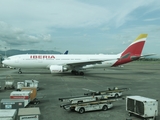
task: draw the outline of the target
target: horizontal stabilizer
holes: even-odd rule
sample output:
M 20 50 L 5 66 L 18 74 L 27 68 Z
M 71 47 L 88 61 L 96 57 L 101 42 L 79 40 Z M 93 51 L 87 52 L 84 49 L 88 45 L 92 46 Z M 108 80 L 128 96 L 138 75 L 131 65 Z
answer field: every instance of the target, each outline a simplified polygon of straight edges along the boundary
M 144 58 L 150 56 L 157 55 L 154 53 L 150 53 L 152 54 L 141 55 L 140 58 Z

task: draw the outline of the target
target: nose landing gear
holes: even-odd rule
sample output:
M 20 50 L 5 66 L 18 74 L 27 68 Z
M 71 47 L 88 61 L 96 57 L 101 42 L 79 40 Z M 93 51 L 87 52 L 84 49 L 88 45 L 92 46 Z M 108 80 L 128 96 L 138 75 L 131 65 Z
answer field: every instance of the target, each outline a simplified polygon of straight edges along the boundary
M 22 74 L 21 68 L 20 67 L 18 73 L 21 74 Z

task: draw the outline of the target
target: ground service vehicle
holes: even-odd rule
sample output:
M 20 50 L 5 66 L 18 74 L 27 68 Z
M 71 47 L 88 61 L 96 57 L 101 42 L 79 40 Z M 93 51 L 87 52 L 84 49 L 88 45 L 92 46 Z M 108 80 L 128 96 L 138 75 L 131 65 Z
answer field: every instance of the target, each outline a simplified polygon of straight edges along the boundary
M 98 103 L 94 102 L 96 103 L 90 103 L 85 105 L 81 104 L 76 106 L 75 109 L 75 111 L 79 112 L 81 114 L 88 111 L 102 110 L 106 111 L 107 110 L 113 107 L 113 104 L 111 103 Z
M 64 104 L 59 107 L 61 107 L 67 110 L 76 111 L 82 114 L 83 113 L 87 111 L 102 110 L 107 110 L 113 107 L 112 101 L 113 102 L 114 102 L 120 99 L 108 99 L 106 100 L 101 100 L 91 101 L 79 103 L 70 103 Z
M 90 91 L 92 92 L 85 93 L 83 94 L 88 96 L 95 95 L 108 95 L 108 99 L 109 97 L 113 97 L 117 98 L 122 96 L 122 92 L 130 89 L 126 88 L 119 88 L 115 87 L 113 88 L 109 88 L 106 90 L 99 91 L 95 91 L 87 89 L 84 88 L 84 90 Z
M 16 120 L 17 110 L 15 109 L 0 109 L 0 120 Z
M 60 101 L 63 101 L 71 103 L 79 103 L 91 101 L 101 100 L 104 99 L 102 100 L 107 99 L 108 99 L 108 95 L 97 95 L 93 96 L 95 95 L 88 96 L 84 95 L 86 96 L 75 96 L 71 97 L 59 98 Z
M 39 81 L 35 80 L 26 80 L 23 82 L 17 82 L 17 91 L 20 91 L 22 89 L 20 88 L 27 87 L 34 87 L 38 90 L 39 90 L 38 83 L 39 85 Z
M 38 104 L 41 102 L 35 97 L 37 96 L 37 92 L 36 88 L 32 87 L 34 88 L 28 87 L 24 87 L 24 89 L 23 87 L 21 91 L 14 91 L 10 93 L 10 99 L 24 99 L 25 104 L 25 108 L 29 103 Z
M 133 114 L 140 116 L 146 120 L 155 120 L 156 118 L 157 115 L 158 117 L 158 100 L 153 99 L 140 96 L 127 96 L 126 99 L 126 112 L 127 110 L 130 116 Z

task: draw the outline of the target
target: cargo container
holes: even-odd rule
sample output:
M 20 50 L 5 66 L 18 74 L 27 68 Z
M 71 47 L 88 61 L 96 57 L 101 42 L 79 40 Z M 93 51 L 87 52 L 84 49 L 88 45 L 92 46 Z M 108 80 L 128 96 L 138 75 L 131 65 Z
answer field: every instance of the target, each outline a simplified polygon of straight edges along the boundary
M 38 104 L 41 102 L 36 98 L 37 94 L 37 91 L 35 87 L 24 87 L 20 89 L 22 90 L 20 91 L 15 91 L 11 92 L 10 97 L 12 99 L 24 99 L 25 103 L 25 108 L 29 103 Z
M 39 85 L 39 81 L 35 80 L 26 80 L 23 82 L 17 82 L 17 91 L 20 91 L 22 89 L 20 88 L 27 87 L 34 87 L 38 90 L 39 90 L 38 83 Z
M 29 103 L 31 100 L 31 96 L 30 98 L 31 94 L 31 91 L 14 91 L 10 93 L 10 99 L 24 99 L 24 106 L 26 107 Z
M 24 99 L 3 99 L 1 100 L 1 104 L 0 108 L 3 109 L 17 109 L 18 110 L 20 108 L 24 108 L 25 107 L 24 104 Z
M 14 80 L 5 80 L 5 84 L 4 89 L 15 89 L 14 84 Z
M 16 120 L 17 114 L 17 110 L 15 109 L 0 109 L 0 120 Z
M 18 114 L 18 120 L 39 120 L 39 115 L 41 114 L 39 108 L 37 107 L 33 107 L 35 108 L 20 108 Z
M 34 87 L 23 87 L 22 86 L 21 91 L 30 91 L 31 95 L 30 93 L 30 98 L 32 102 L 36 97 L 37 95 L 37 89 Z
M 24 82 L 17 82 L 17 91 L 20 91 L 23 86 L 24 88 Z
M 127 96 L 126 99 L 126 110 L 128 111 L 129 115 L 135 114 L 136 115 L 143 117 L 145 119 L 154 119 L 152 120 L 156 119 L 156 116 L 158 116 L 158 100 L 153 99 L 140 96 Z
M 25 80 L 25 87 L 37 87 L 35 88 L 39 89 L 38 85 L 39 83 L 39 81 L 35 80 Z

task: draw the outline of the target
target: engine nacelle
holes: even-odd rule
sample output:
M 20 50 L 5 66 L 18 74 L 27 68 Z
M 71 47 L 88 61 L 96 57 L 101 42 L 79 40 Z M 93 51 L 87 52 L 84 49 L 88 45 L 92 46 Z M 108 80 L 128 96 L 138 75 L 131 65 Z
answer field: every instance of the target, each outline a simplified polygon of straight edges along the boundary
M 61 73 L 68 70 L 68 69 L 60 65 L 51 65 L 50 68 L 51 73 Z

